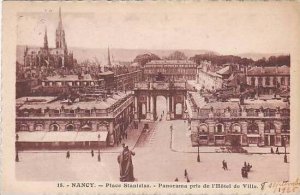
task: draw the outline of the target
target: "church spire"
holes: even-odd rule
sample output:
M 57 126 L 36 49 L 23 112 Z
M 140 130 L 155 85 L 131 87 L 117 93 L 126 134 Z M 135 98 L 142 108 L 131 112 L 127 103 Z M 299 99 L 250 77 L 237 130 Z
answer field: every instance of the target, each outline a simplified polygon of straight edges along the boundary
M 108 49 L 108 65 L 111 66 L 110 53 L 109 46 Z
M 62 24 L 61 10 L 61 7 L 59 7 L 59 27 L 58 28 L 62 30 L 63 29 Z
M 61 8 L 59 8 L 59 21 L 58 26 L 56 30 L 56 48 L 61 48 L 67 51 L 67 48 L 65 38 L 65 34 L 62 23 Z
M 48 49 L 48 44 L 47 31 L 47 27 L 45 27 L 45 31 L 44 40 L 44 49 Z

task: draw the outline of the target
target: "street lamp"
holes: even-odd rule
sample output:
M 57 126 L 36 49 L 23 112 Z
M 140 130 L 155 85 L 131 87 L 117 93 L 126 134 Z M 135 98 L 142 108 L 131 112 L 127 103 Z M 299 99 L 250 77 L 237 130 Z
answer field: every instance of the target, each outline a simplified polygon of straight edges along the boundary
M 200 136 L 199 127 L 197 127 L 197 139 L 198 145 L 198 149 L 197 162 L 200 162 L 200 154 L 199 149 L 200 143 L 199 139 L 200 141 Z
M 98 134 L 98 161 L 100 162 L 101 161 L 100 152 L 100 134 Z
M 16 134 L 16 138 L 15 151 L 16 155 L 15 158 L 15 162 L 19 162 L 18 147 L 17 149 L 18 145 L 18 142 L 19 138 L 18 134 Z
M 284 142 L 283 142 L 285 150 L 284 159 L 284 163 L 287 163 L 287 159 L 286 148 L 286 143 L 287 139 L 288 138 L 284 137 Z

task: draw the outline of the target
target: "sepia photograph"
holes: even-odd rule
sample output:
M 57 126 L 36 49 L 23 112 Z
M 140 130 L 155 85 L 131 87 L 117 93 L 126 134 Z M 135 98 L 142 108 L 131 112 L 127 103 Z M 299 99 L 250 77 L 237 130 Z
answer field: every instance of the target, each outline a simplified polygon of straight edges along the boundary
M 292 147 L 296 138 L 291 127 L 292 99 L 291 95 L 292 79 L 293 60 L 295 52 L 292 45 L 299 20 L 294 18 L 300 11 L 290 12 L 291 3 L 285 7 L 265 3 L 260 6 L 235 4 L 221 8 L 213 4 L 202 4 L 166 3 L 99 3 L 85 2 L 87 6 L 81 4 L 63 3 L 58 2 L 50 4 L 34 2 L 32 7 L 15 11 L 15 44 L 9 45 L 14 48 L 15 64 L 4 64 L 14 69 L 11 86 L 14 97 L 10 115 L 13 121 L 12 128 L 8 128 L 13 138 L 13 158 L 5 159 L 14 169 L 14 179 L 19 182 L 71 182 L 72 187 L 89 187 L 81 183 L 89 181 L 106 182 L 105 186 L 113 188 L 124 182 L 131 182 L 140 188 L 170 188 L 165 182 L 183 184 L 198 182 L 213 182 L 212 188 L 226 188 L 222 182 L 291 182 L 291 163 L 297 163 Z M 162 182 L 152 186 L 146 182 Z M 62 183 L 56 187 L 67 187 Z

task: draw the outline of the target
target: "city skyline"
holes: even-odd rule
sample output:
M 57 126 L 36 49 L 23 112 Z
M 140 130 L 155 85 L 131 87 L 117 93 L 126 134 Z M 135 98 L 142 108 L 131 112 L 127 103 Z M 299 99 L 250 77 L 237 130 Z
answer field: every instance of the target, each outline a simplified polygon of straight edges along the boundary
M 243 13 L 243 8 L 227 12 L 231 7 L 225 7 L 223 10 L 217 9 L 215 13 L 209 12 L 214 6 L 208 6 L 206 11 L 204 7 L 198 7 L 190 10 L 189 14 L 176 10 L 173 6 L 166 7 L 165 11 L 161 13 L 161 9 L 148 11 L 131 6 L 126 12 L 118 10 L 111 12 L 112 7 L 104 3 L 104 9 L 99 12 L 90 11 L 90 12 L 75 13 L 66 7 L 62 7 L 62 17 L 63 23 L 66 33 L 66 39 L 68 43 L 68 47 L 93 48 L 104 48 L 108 47 L 112 48 L 161 50 L 182 50 L 186 49 L 197 50 L 205 50 L 214 51 L 221 54 L 255 53 L 289 53 L 291 49 L 291 45 L 293 36 L 282 36 L 295 28 L 296 22 L 288 19 L 290 15 L 275 6 L 266 11 L 263 7 Z M 44 12 L 18 13 L 18 45 L 31 45 L 42 46 L 45 28 L 47 28 L 49 46 L 53 48 L 55 41 L 55 30 L 57 26 L 58 18 L 58 11 L 59 7 Z M 155 5 L 149 5 L 150 8 Z M 195 39 L 199 40 L 195 43 Z

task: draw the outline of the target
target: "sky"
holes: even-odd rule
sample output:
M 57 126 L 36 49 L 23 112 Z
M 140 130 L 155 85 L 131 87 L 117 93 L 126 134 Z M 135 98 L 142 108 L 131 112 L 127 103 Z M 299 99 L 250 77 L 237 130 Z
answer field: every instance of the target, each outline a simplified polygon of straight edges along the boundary
M 223 54 L 233 54 L 253 52 L 258 53 L 289 53 L 292 44 L 295 37 L 293 33 L 297 27 L 299 21 L 295 19 L 295 13 L 291 11 L 291 7 L 285 8 L 281 6 L 273 6 L 277 4 L 263 4 L 260 6 L 235 4 L 228 6 L 220 6 L 216 4 L 211 4 L 203 6 L 205 4 L 181 4 L 181 6 L 173 4 L 138 4 L 121 6 L 112 3 L 110 4 L 100 4 L 97 6 L 84 7 L 79 10 L 65 6 L 61 6 L 63 25 L 65 30 L 68 47 L 99 48 L 107 48 L 144 49 L 202 49 L 214 51 Z M 23 45 L 33 45 L 42 46 L 45 28 L 47 27 L 49 47 L 54 47 L 55 39 L 55 30 L 58 24 L 58 14 L 59 6 L 52 6 L 51 9 L 34 9 L 34 11 L 27 10 L 18 14 L 17 25 L 18 23 L 17 38 L 18 44 Z

